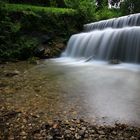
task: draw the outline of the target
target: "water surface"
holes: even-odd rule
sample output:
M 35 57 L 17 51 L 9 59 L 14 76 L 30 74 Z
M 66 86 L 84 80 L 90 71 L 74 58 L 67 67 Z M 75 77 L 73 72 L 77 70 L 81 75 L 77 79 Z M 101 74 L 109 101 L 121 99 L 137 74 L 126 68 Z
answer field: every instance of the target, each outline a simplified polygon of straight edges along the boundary
M 49 66 L 50 70 L 58 84 L 59 92 L 61 98 L 65 99 L 65 103 L 63 104 L 66 108 L 67 104 L 69 104 L 69 106 L 73 106 L 75 110 L 80 113 L 77 115 L 83 116 L 88 119 L 93 120 L 100 122 L 108 122 L 106 123 L 117 121 L 131 123 L 140 123 L 140 85 L 139 87 L 140 79 L 140 69 L 139 65 L 127 64 L 109 65 L 104 62 L 97 62 L 83 63 L 82 60 L 77 62 L 71 60 L 63 59 L 55 59 L 48 62 L 43 63 Z
M 10 78 L 3 76 L 1 71 L 1 78 L 0 82 L 6 85 L 6 86 L 0 89 L 1 92 L 0 97 L 1 101 L 0 105 L 6 106 L 20 110 L 32 112 L 37 112 L 46 119 L 51 119 L 55 118 L 57 119 L 84 118 L 91 122 L 112 124 L 117 121 L 118 122 L 140 125 L 140 85 L 139 87 L 140 80 L 140 65 L 126 64 L 110 65 L 104 62 L 98 62 L 94 61 L 85 63 L 84 60 L 77 61 L 70 59 L 63 59 L 58 59 L 46 60 L 42 62 L 38 65 L 30 67 L 25 70 L 26 66 L 20 63 L 14 64 L 15 66 L 10 65 L 10 70 L 16 69 L 20 70 L 21 74 Z

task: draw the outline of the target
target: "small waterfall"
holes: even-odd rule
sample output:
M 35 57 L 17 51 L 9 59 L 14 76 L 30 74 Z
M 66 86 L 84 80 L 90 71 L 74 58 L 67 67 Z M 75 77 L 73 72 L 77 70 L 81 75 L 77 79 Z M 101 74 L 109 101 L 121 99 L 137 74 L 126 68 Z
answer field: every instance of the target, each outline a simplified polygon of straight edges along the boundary
M 135 14 L 133 15 L 127 16 L 114 19 L 106 20 L 89 24 L 84 25 L 86 32 L 78 34 L 72 35 L 69 41 L 66 49 L 64 53 L 63 52 L 63 56 L 67 57 L 76 58 L 83 58 L 87 60 L 85 61 L 94 60 L 102 60 L 109 61 L 114 59 L 117 60 L 124 62 L 133 63 L 140 63 L 140 14 Z
M 109 27 L 114 28 L 122 28 L 128 26 L 140 26 L 140 13 L 138 14 L 134 14 L 130 15 L 117 18 L 110 19 L 108 20 L 104 20 L 97 22 L 84 25 L 85 32 L 86 31 L 97 30 L 97 29 L 101 30 Z

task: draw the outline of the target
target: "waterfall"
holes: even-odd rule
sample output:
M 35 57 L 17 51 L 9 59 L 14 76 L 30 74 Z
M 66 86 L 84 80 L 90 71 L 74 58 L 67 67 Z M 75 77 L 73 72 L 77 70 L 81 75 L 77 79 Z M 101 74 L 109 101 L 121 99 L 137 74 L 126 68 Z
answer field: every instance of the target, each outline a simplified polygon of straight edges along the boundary
M 67 48 L 63 54 L 63 56 L 67 57 L 76 58 L 83 58 L 86 60 L 100 60 L 107 61 L 115 59 L 123 62 L 134 63 L 140 63 L 140 14 L 134 14 L 128 16 L 120 17 L 115 19 L 111 19 L 97 22 L 84 25 L 85 31 L 85 32 L 78 34 L 72 35 L 68 42 Z
M 104 20 L 97 22 L 84 25 L 84 27 L 85 31 L 89 31 L 99 29 L 99 30 L 104 29 L 108 27 L 115 28 L 122 28 L 128 26 L 140 26 L 140 13 L 138 14 L 134 14 L 130 15 L 117 18 L 110 19 L 108 20 Z

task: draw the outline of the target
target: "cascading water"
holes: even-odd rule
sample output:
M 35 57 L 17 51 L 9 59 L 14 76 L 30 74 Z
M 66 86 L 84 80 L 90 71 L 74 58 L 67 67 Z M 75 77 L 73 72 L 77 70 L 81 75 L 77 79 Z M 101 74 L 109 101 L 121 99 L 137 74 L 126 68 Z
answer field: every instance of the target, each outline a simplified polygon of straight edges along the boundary
M 64 53 L 63 52 L 63 56 L 67 57 L 78 58 L 84 58 L 87 60 L 92 60 L 92 59 L 96 60 L 100 60 L 107 61 L 115 59 L 123 62 L 134 63 L 140 63 L 140 14 L 135 14 L 127 16 L 126 16 L 114 19 L 106 20 L 89 24 L 84 25 L 85 31 L 84 33 L 77 34 L 72 36 L 69 41 L 66 49 Z
M 100 30 L 108 27 L 115 28 L 120 28 L 128 26 L 140 26 L 140 13 L 138 14 L 134 14 L 130 15 L 117 18 L 110 19 L 108 20 L 104 20 L 97 22 L 92 23 L 84 25 L 85 30 L 88 31 L 99 29 Z

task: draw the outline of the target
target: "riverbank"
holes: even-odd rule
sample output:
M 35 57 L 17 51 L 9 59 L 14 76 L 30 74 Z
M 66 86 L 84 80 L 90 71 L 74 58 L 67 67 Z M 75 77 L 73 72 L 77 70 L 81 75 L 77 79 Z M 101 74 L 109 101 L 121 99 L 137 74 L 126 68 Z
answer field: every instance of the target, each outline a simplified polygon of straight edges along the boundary
M 65 42 L 66 43 L 69 37 L 73 34 L 78 32 L 82 30 L 83 22 L 84 22 L 80 16 L 78 16 L 78 13 L 74 10 L 66 8 L 59 8 L 45 7 L 37 6 L 22 4 L 12 4 L 4 3 L 0 2 L 1 22 L 0 20 L 1 32 L 0 39 L 1 43 L 0 54 L 0 60 L 6 59 L 8 60 L 12 59 L 25 60 L 32 57 L 36 57 L 42 58 L 42 53 L 48 53 L 44 56 L 47 57 L 57 57 L 63 51 L 59 49 L 60 43 L 66 45 Z M 80 20 L 81 22 L 79 23 L 76 22 Z
M 10 140 L 18 139 L 27 140 L 31 139 L 38 140 L 90 140 L 94 139 L 99 140 L 139 140 L 140 138 L 140 128 L 131 126 L 129 126 L 126 124 L 116 124 L 113 126 L 103 126 L 93 125 L 88 122 L 87 122 L 82 119 L 62 120 L 44 121 L 40 119 L 40 115 L 29 112 L 23 112 L 11 110 L 7 110 L 7 109 L 3 107 L 1 108 L 0 109 L 0 139 L 3 140 L 7 139 Z

